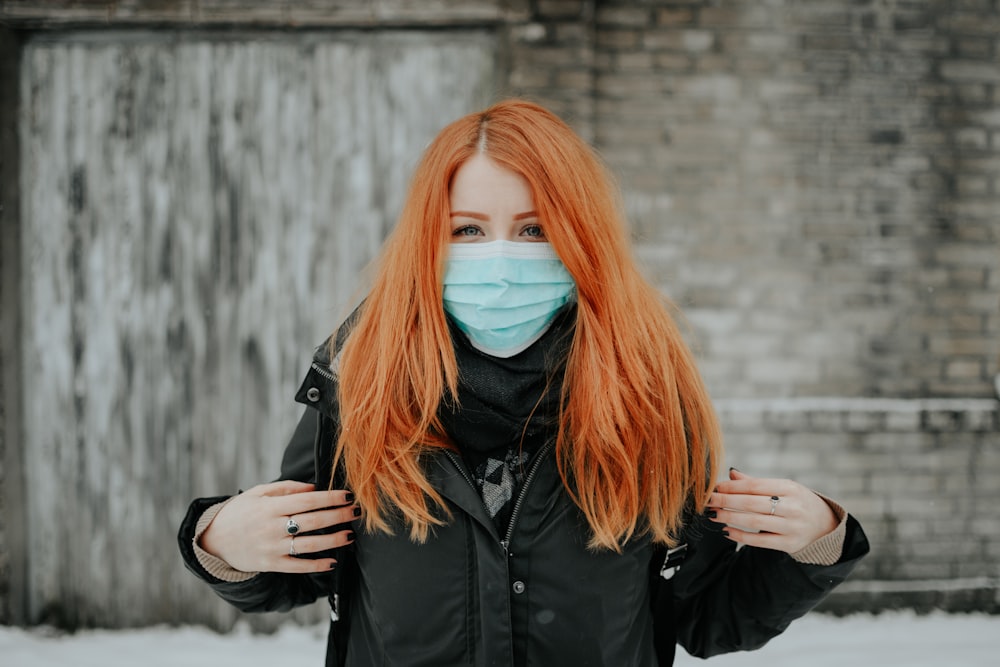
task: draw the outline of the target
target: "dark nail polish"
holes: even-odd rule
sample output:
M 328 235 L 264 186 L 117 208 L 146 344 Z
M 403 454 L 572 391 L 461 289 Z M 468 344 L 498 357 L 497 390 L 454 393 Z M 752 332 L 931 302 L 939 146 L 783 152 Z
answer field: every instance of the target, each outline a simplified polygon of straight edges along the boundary
M 355 538 L 355 534 L 353 531 L 349 531 L 346 537 L 348 543 L 353 542 Z
M 717 518 L 717 512 L 714 510 L 709 510 L 707 511 L 706 512 L 706 516 L 711 519 Z
M 337 563 L 336 561 L 332 561 L 330 564 L 329 569 L 335 569 Z
M 355 494 L 352 492 L 348 492 L 345 496 L 345 501 L 348 503 L 353 503 L 355 500 Z
M 730 537 L 730 532 L 727 530 L 723 530 L 722 532 L 726 537 Z
M 356 506 L 353 510 L 353 516 L 356 518 L 361 516 L 362 512 L 361 508 Z
M 740 472 L 737 468 L 733 467 L 730 467 L 729 470 L 730 472 L 737 471 L 735 472 Z

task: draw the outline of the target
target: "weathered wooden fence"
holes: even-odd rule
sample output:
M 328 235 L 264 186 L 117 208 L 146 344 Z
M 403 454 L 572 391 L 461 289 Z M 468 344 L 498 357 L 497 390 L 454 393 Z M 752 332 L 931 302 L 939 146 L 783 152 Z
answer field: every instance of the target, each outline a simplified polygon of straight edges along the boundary
M 24 438 L 23 442 L 25 571 L 29 622 L 52 621 L 65 625 L 137 625 L 169 619 L 227 625 L 234 615 L 183 572 L 173 536 L 188 499 L 246 487 L 275 475 L 284 443 L 299 415 L 291 398 L 314 347 L 335 327 L 359 288 L 358 277 L 392 225 L 417 156 L 432 136 L 448 121 L 489 101 L 495 52 L 491 34 L 467 30 L 442 42 L 436 34 L 382 32 L 230 35 L 127 33 L 56 33 L 32 40 L 23 48 L 20 91 Z

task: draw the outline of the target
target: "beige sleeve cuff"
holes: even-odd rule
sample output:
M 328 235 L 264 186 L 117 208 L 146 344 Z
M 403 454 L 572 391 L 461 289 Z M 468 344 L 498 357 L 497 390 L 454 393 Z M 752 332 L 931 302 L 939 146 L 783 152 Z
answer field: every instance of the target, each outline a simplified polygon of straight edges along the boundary
M 805 564 L 828 566 L 837 563 L 841 557 L 846 536 L 846 526 L 848 513 L 840 505 L 824 496 L 820 495 L 834 513 L 839 522 L 837 528 L 808 545 L 800 551 L 790 554 L 795 561 Z
M 257 572 L 244 572 L 231 567 L 226 561 L 204 550 L 199 543 L 200 538 L 218 513 L 232 498 L 210 507 L 202 514 L 197 523 L 193 540 L 193 549 L 200 565 L 210 574 L 214 577 L 225 582 L 233 583 L 246 581 L 256 576 Z

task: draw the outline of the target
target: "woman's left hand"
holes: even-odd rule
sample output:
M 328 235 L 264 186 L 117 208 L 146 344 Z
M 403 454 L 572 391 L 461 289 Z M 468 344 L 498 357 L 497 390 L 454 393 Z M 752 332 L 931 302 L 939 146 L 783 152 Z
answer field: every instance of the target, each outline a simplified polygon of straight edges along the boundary
M 740 544 L 777 550 L 791 554 L 799 551 L 838 527 L 837 517 L 827 503 L 813 491 L 792 480 L 755 478 L 730 468 L 730 479 L 718 484 L 707 505 L 708 516 L 712 521 L 727 525 L 725 531 L 730 539 Z

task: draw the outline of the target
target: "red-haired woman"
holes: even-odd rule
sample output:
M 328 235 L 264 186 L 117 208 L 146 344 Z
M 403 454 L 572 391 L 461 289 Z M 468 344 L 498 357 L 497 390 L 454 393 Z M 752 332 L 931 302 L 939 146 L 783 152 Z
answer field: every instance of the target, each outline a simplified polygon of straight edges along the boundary
M 229 498 L 196 499 L 179 533 L 186 564 L 224 598 L 246 611 L 281 610 L 329 596 L 334 609 L 328 665 L 564 665 L 649 666 L 671 664 L 676 641 L 697 656 L 758 647 L 808 610 L 845 577 L 868 549 L 862 530 L 840 507 L 790 480 L 756 479 L 731 470 L 728 479 L 715 484 L 722 453 L 719 423 L 690 354 L 663 300 L 633 264 L 615 187 L 591 149 L 560 119 L 537 105 L 512 99 L 456 121 L 441 132 L 422 158 L 396 229 L 386 243 L 374 284 L 364 303 L 319 352 L 296 398 L 309 407 L 285 453 L 281 480 Z

